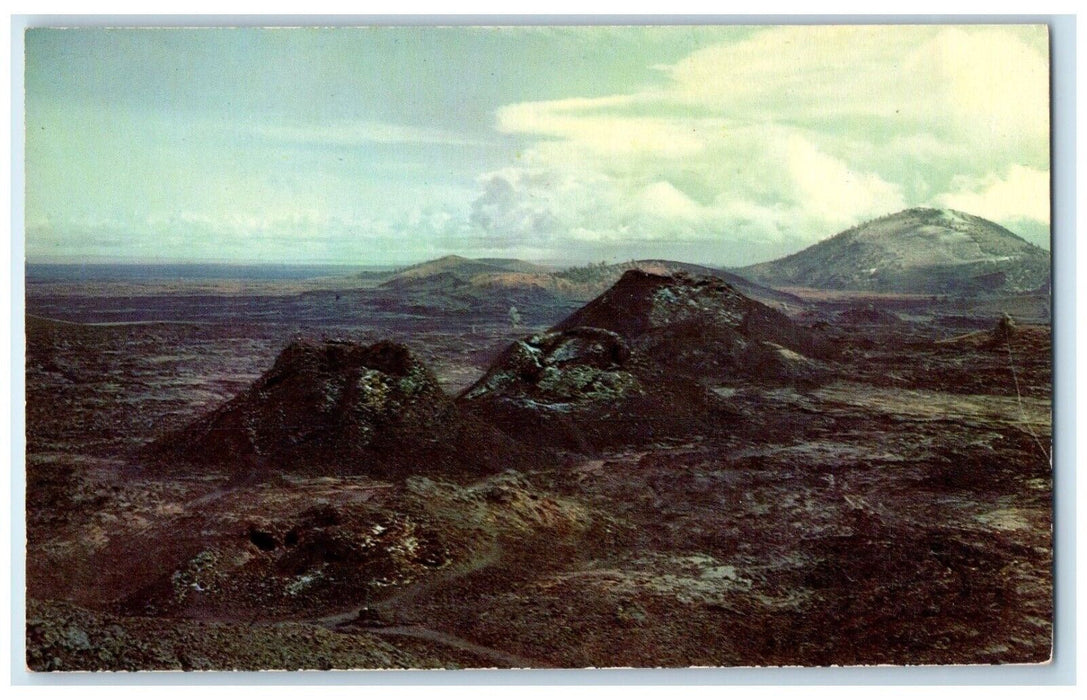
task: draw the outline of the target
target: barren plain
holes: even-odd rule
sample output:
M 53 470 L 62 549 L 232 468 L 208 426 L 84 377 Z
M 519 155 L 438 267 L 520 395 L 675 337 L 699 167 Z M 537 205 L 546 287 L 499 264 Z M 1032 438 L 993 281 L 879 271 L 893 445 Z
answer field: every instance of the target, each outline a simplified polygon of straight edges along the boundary
M 936 297 L 879 294 L 804 298 L 777 308 L 800 332 L 816 334 L 835 351 L 810 361 L 775 343 L 775 373 L 712 371 L 693 379 L 667 363 L 649 368 L 644 338 L 615 338 L 644 364 L 617 355 L 593 375 L 660 383 L 680 420 L 647 428 L 599 385 L 570 387 L 589 407 L 541 420 L 533 435 L 462 397 L 519 341 L 556 326 L 587 301 L 495 289 L 489 299 L 380 287 L 363 280 L 316 281 L 160 280 L 29 283 L 27 298 L 27 664 L 34 670 L 688 667 L 755 665 L 1034 663 L 1050 658 L 1053 624 L 1050 328 L 1040 300 L 1022 297 L 968 303 Z M 257 468 L 151 460 L 148 448 L 191 425 L 260 381 L 291 344 L 369 346 L 386 339 L 400 344 L 433 374 L 450 408 L 509 437 L 513 458 L 475 473 L 451 470 L 435 459 L 398 474 L 354 464 L 348 470 Z M 705 334 L 685 329 L 678 342 L 697 345 Z M 1014 308 L 1015 324 L 1000 324 L 1000 308 Z M 587 438 L 550 439 L 560 417 L 563 433 Z M 516 303 L 521 322 L 514 326 L 506 309 Z

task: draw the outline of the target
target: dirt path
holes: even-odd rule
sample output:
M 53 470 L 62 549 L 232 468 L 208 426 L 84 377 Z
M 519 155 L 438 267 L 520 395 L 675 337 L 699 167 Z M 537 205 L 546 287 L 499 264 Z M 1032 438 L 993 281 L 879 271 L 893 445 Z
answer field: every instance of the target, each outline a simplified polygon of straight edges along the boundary
M 420 625 L 368 626 L 357 622 L 363 610 L 386 611 L 395 619 L 397 610 L 403 609 L 421 595 L 493 565 L 501 558 L 503 550 L 496 540 L 484 552 L 465 563 L 407 586 L 391 596 L 364 607 L 356 606 L 347 611 L 306 621 L 342 633 L 358 633 L 363 632 L 376 635 L 408 637 L 443 645 L 475 656 L 505 668 L 548 668 L 548 664 L 477 644 L 452 634 Z
M 434 589 L 469 575 L 492 565 L 498 561 L 502 554 L 501 546 L 495 540 L 484 552 L 467 562 L 435 574 L 404 587 L 392 595 L 379 601 L 375 601 L 366 606 L 354 606 L 346 611 L 306 621 L 331 628 L 335 628 L 356 620 L 363 609 L 368 608 L 373 610 L 394 612 L 405 607 L 419 596 Z

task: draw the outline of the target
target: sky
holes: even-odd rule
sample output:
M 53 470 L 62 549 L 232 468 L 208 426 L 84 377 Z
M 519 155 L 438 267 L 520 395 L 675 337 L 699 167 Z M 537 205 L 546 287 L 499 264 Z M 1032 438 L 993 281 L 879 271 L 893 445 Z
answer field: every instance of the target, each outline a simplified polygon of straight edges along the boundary
M 738 266 L 784 256 L 864 221 L 913 206 L 947 207 L 992 219 L 1042 247 L 1050 247 L 1048 37 L 1044 26 L 926 26 L 408 27 L 266 29 L 32 29 L 25 34 L 26 254 L 29 262 L 191 262 L 405 264 L 449 254 L 572 263 L 661 257 L 715 265 Z

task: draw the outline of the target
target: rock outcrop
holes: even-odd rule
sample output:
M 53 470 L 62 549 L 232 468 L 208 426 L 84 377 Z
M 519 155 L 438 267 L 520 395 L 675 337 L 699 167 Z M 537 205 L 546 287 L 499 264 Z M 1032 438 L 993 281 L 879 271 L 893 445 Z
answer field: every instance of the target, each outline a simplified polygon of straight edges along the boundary
M 153 443 L 150 453 L 167 464 L 177 461 L 219 467 L 238 474 L 258 474 L 278 468 L 309 473 L 362 474 L 385 476 L 432 471 L 439 473 L 487 473 L 518 464 L 524 453 L 499 432 L 462 414 L 440 387 L 433 373 L 401 345 L 383 341 L 366 347 L 352 342 L 323 342 L 295 341 L 280 354 L 272 368 L 240 395 L 178 432 Z
M 563 402 L 612 401 L 642 390 L 639 381 L 625 365 L 630 355 L 630 348 L 624 339 L 616 333 L 599 328 L 577 327 L 566 331 L 553 331 L 539 334 L 517 341 L 500 356 L 486 376 L 466 392 L 465 398 L 472 399 L 498 393 L 516 393 L 531 401 L 549 404 L 555 410 L 561 410 Z
M 460 396 L 460 403 L 521 440 L 587 450 L 609 444 L 669 438 L 713 428 L 714 412 L 720 407 L 705 388 L 733 381 L 811 381 L 826 371 L 819 359 L 832 356 L 835 348 L 817 333 L 799 327 L 782 314 L 748 298 L 720 279 L 679 274 L 660 275 L 632 269 L 606 292 L 546 332 L 518 340 L 497 359 L 483 378 Z
M 648 369 L 691 378 L 701 382 L 742 378 L 767 379 L 762 362 L 750 362 L 753 355 L 777 354 L 773 347 L 783 348 L 799 358 L 831 359 L 836 353 L 836 347 L 820 334 L 799 326 L 782 313 L 747 297 L 718 277 L 682 274 L 660 275 L 635 270 L 627 273 L 612 288 L 554 327 L 557 332 L 588 326 L 614 332 L 626 341 L 637 358 L 644 359 Z M 798 365 L 806 375 L 812 364 L 806 361 Z M 776 371 L 775 377 L 788 376 Z

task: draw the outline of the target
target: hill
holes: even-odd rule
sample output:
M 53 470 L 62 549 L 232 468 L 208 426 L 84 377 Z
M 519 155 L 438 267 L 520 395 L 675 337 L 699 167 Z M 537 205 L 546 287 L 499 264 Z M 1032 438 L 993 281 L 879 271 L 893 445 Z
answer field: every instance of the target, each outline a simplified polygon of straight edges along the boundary
M 549 269 L 539 265 L 515 259 L 488 258 L 484 259 L 471 259 L 456 255 L 450 255 L 420 263 L 399 270 L 389 276 L 383 286 L 399 286 L 405 283 L 440 275 L 464 280 L 468 280 L 480 274 L 523 273 L 548 273 Z
M 647 259 L 608 265 L 592 265 L 570 268 L 554 274 L 554 278 L 570 283 L 573 289 L 571 293 L 586 301 L 602 293 L 617 282 L 627 271 L 636 270 L 659 275 L 669 275 L 677 273 L 684 273 L 695 276 L 719 278 L 750 298 L 767 305 L 778 307 L 802 306 L 806 303 L 796 296 L 755 283 L 735 273 L 719 268 L 677 261 L 657 259 Z
M 830 359 L 836 349 L 817 332 L 795 325 L 784 314 L 747 297 L 717 277 L 696 277 L 683 273 L 661 275 L 630 269 L 606 292 L 548 330 L 515 342 L 495 361 L 484 376 L 457 399 L 465 407 L 519 440 L 589 451 L 602 446 L 640 440 L 677 437 L 694 430 L 714 430 L 714 401 L 705 387 L 739 380 L 784 383 L 818 381 L 827 369 L 815 358 Z
M 1048 252 L 1029 243 L 1005 228 L 983 218 L 952 210 L 913 208 L 864 223 L 784 258 L 736 269 L 736 273 L 762 284 L 778 287 L 806 287 L 823 289 L 883 292 L 968 295 L 1023 292 L 1037 290 L 1049 281 L 1050 257 Z
M 475 298 L 487 295 L 515 295 L 519 292 L 537 294 L 542 292 L 563 300 L 583 302 L 591 300 L 612 286 L 628 271 L 637 270 L 660 275 L 667 275 L 680 272 L 698 276 L 711 276 L 720 278 L 751 298 L 777 308 L 801 307 L 805 304 L 800 298 L 753 282 L 723 269 L 676 261 L 655 259 L 631 261 L 613 264 L 591 264 L 556 270 L 522 260 L 490 258 L 472 259 L 451 255 L 405 268 L 385 278 L 379 286 L 385 290 L 418 294 L 451 295 L 466 298 Z
M 322 474 L 361 474 L 390 477 L 439 469 L 444 475 L 490 473 L 521 461 L 521 451 L 496 431 L 462 414 L 440 387 L 434 374 L 403 346 L 385 341 L 368 346 L 344 341 L 310 342 L 295 341 L 281 352 L 271 369 L 238 396 L 177 432 L 166 436 L 151 445 L 148 453 L 162 466 L 172 469 L 185 462 L 203 468 L 223 468 L 241 477 L 259 477 L 277 469 Z

